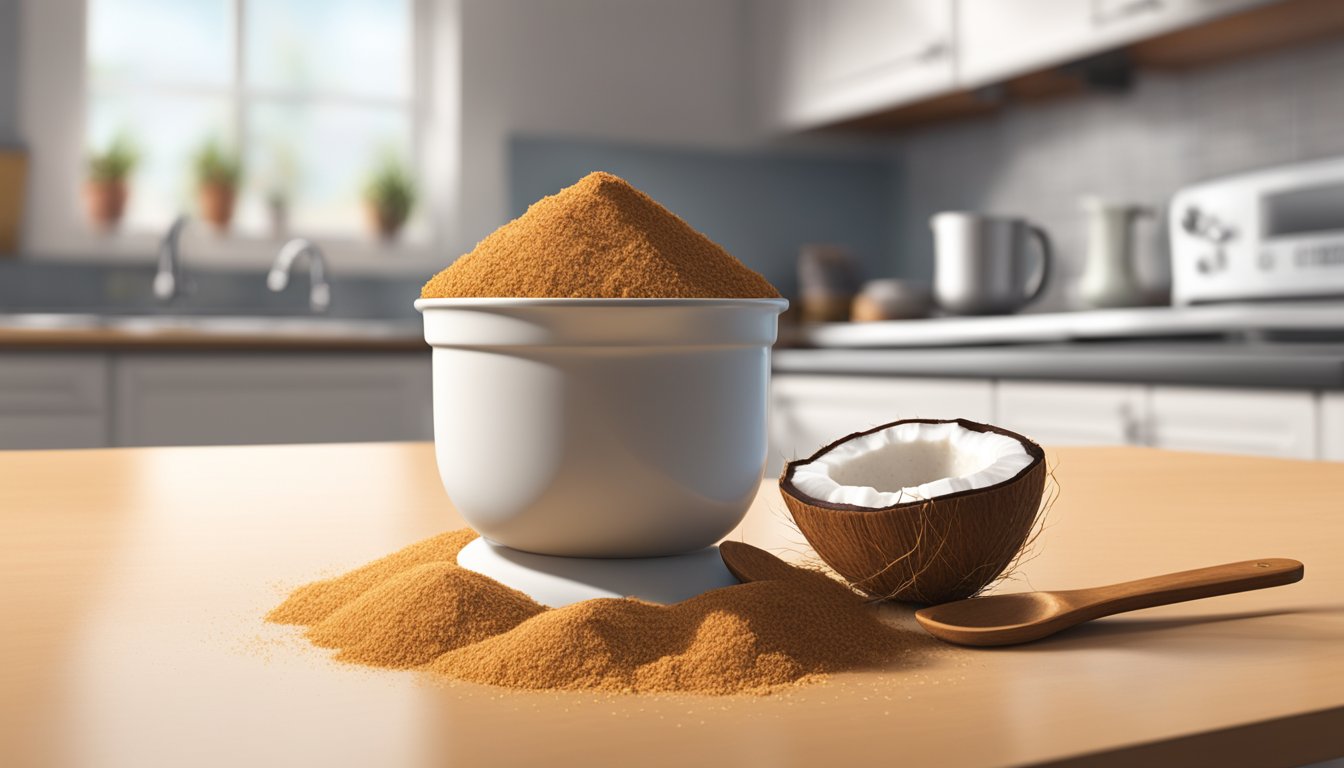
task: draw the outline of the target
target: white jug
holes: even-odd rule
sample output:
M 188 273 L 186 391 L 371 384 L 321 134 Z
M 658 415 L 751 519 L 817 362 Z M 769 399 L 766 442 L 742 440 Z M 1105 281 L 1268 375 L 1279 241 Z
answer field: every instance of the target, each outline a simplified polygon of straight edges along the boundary
M 1115 202 L 1096 197 L 1087 197 L 1082 199 L 1082 206 L 1087 215 L 1088 242 L 1085 271 L 1079 286 L 1079 297 L 1084 304 L 1091 307 L 1119 307 L 1144 304 L 1144 292 L 1137 279 L 1134 267 L 1134 248 L 1133 227 L 1139 217 L 1152 215 L 1153 211 L 1145 206 Z

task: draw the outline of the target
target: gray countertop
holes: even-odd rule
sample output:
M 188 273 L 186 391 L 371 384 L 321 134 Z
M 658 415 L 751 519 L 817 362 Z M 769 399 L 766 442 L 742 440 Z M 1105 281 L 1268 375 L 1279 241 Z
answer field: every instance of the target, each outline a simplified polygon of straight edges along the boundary
M 823 348 L 923 348 L 999 344 L 1038 344 L 1126 339 L 1165 340 L 1200 337 L 1221 339 L 1269 336 L 1298 333 L 1335 334 L 1337 341 L 1344 338 L 1344 302 L 1337 300 L 1248 303 L 1179 307 L 1146 307 L 975 317 L 944 317 L 915 320 L 807 325 L 793 331 L 794 337 L 805 345 Z
M 1209 342 L 1105 342 L 921 349 L 777 349 L 772 358 L 776 373 L 871 375 L 1152 383 L 1298 389 L 1344 389 L 1344 343 L 1238 343 L 1213 341 Z

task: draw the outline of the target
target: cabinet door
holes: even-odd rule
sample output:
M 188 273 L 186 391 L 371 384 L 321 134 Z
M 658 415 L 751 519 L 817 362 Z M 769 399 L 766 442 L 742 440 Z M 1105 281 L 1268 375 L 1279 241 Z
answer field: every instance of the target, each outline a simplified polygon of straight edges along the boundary
M 771 459 L 770 472 L 775 475 L 786 461 L 811 455 L 819 448 L 845 435 L 902 418 L 965 418 L 983 422 L 992 421 L 992 385 L 987 381 L 803 375 L 776 375 L 772 384 Z
M 952 45 L 953 3 L 943 0 L 786 0 L 756 2 L 758 33 L 765 38 L 759 42 L 775 52 L 766 58 L 762 86 L 774 94 L 772 122 L 778 128 L 801 129 L 859 116 L 953 89 L 955 79 Z
M 108 445 L 108 364 L 106 356 L 99 354 L 0 353 L 0 449 L 45 449 L 102 447 Z
M 114 440 L 120 445 L 208 445 L 405 440 L 431 439 L 432 425 L 429 351 L 403 354 L 249 354 L 129 355 L 118 359 L 115 372 Z
M 1150 429 L 1153 446 L 1170 449 L 1308 459 L 1316 457 L 1317 414 L 1314 393 L 1261 390 L 1237 390 L 1185 387 L 1154 387 L 1151 394 Z
M 1140 385 L 1096 384 L 1010 381 L 998 383 L 996 394 L 996 417 L 1000 425 L 1023 434 L 1045 445 L 1118 445 L 1143 443 L 1146 403 L 1145 387 Z
M 1322 395 L 1320 405 L 1320 425 L 1321 459 L 1335 461 L 1344 461 L 1344 393 L 1330 392 Z
M 961 86 L 974 87 L 1081 58 L 1265 2 L 1261 0 L 959 0 L 958 33 L 958 62 Z

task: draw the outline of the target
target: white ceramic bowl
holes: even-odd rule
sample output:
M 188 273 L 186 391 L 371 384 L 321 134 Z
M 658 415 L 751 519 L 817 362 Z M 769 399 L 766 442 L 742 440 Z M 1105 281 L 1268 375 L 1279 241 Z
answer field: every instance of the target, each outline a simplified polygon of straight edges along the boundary
M 643 557 L 685 553 L 713 544 L 740 522 L 757 491 L 765 465 L 769 353 L 786 300 L 777 299 L 422 299 L 414 305 L 424 314 L 425 338 L 432 347 L 435 437 L 438 466 L 445 489 L 463 518 L 486 539 L 506 547 L 540 554 L 585 557 Z

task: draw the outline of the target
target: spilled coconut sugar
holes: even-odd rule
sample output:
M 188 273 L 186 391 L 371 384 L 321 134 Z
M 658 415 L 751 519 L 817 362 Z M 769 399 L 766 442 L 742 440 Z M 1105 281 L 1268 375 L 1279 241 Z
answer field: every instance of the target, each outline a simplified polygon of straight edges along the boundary
M 594 172 L 556 194 L 534 203 L 523 215 L 490 234 L 470 252 L 430 279 L 422 289 L 422 298 L 514 297 L 520 298 L 775 298 L 780 295 L 768 281 L 638 189 L 610 173 Z
M 924 640 L 917 634 L 888 627 L 854 592 L 822 574 L 785 565 L 766 580 L 711 591 L 682 603 L 664 606 L 629 598 L 589 600 L 559 609 L 547 609 L 520 592 L 456 565 L 456 554 L 477 535 L 468 528 L 428 539 L 339 577 L 302 586 L 266 617 L 270 622 L 307 626 L 306 636 L 316 645 L 337 649 L 336 659 L 378 667 L 418 668 L 447 678 L 515 688 L 718 694 L 760 693 L 834 672 L 875 666 L 894 659 Z

